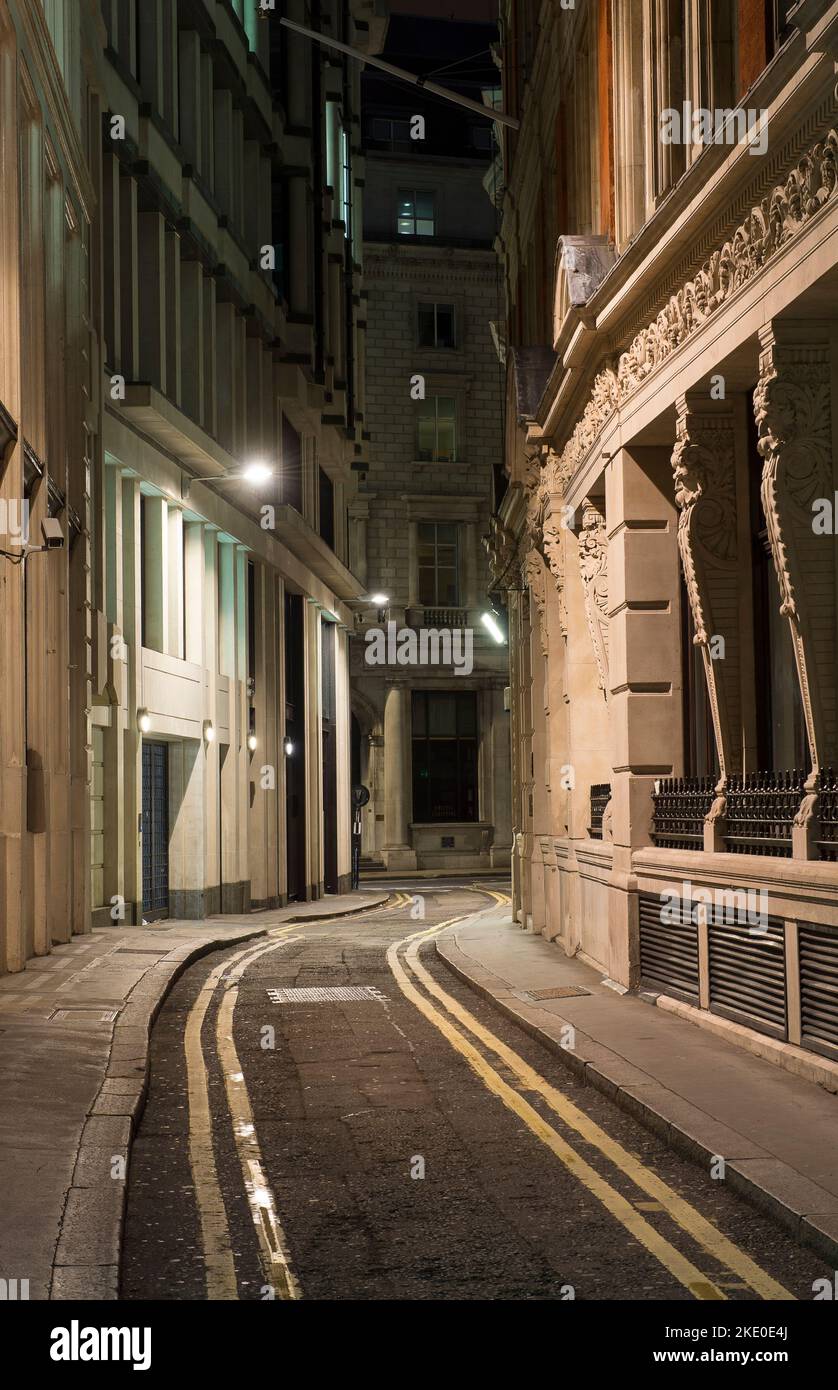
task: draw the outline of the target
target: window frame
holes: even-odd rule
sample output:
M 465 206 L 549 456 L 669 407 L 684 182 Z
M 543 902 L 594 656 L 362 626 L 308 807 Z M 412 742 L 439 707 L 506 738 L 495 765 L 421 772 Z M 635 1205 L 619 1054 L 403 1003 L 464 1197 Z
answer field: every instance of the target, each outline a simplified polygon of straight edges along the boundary
M 396 188 L 396 199 L 395 220 L 397 237 L 408 236 L 432 239 L 438 235 L 438 204 L 437 189 L 428 187 L 414 186 L 410 188 Z M 417 200 L 419 195 L 430 197 L 432 210 L 430 219 L 425 217 L 419 218 L 417 211 Z M 410 218 L 403 217 L 400 210 L 402 203 L 409 201 L 412 207 Z M 419 222 L 430 221 L 432 229 L 430 232 L 421 232 L 417 229 Z M 408 220 L 412 221 L 413 231 L 402 231 L 399 224 Z

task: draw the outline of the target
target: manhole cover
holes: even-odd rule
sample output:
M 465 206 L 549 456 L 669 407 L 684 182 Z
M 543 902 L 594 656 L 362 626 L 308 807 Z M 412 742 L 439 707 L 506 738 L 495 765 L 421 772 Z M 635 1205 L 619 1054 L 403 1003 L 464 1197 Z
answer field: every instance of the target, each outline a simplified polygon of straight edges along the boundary
M 59 1008 L 50 1015 L 50 1021 L 95 1022 L 113 1022 L 117 1016 L 118 1010 L 108 1010 L 77 1008 Z
M 280 1004 L 303 1003 L 322 1003 L 372 1001 L 386 1002 L 386 997 L 374 987 L 348 986 L 338 987 L 306 987 L 272 988 L 267 990 L 268 996 L 272 1002 Z
M 589 995 L 591 991 L 575 986 L 563 986 L 535 991 L 528 991 L 529 996 L 532 1000 L 537 1001 L 575 997 Z

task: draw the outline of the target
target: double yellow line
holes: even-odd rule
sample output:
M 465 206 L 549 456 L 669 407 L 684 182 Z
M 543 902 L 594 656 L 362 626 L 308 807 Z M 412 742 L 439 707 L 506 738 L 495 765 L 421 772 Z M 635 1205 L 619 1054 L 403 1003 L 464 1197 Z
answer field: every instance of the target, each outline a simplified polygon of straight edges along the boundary
M 189 1110 L 189 1159 L 197 1202 L 205 1262 L 207 1297 L 211 1300 L 237 1300 L 239 1295 L 227 1216 L 215 1162 L 208 1080 L 201 1039 L 204 1020 L 219 984 L 227 974 L 216 1023 L 216 1043 L 223 1074 L 233 1134 L 251 1214 L 256 1229 L 265 1284 L 277 1298 L 296 1299 L 302 1295 L 292 1267 L 274 1196 L 267 1180 L 246 1085 L 233 1038 L 233 1018 L 241 975 L 255 960 L 301 938 L 293 926 L 270 932 L 270 941 L 244 948 L 217 966 L 208 976 L 188 1017 L 184 1038 Z
M 484 1085 L 503 1102 L 652 1256 L 698 1299 L 726 1299 L 725 1292 L 654 1228 L 634 1205 L 616 1189 L 538 1113 L 521 1092 L 537 1094 L 558 1119 L 617 1168 L 637 1188 L 648 1195 L 709 1257 L 725 1267 L 761 1299 L 788 1300 L 795 1298 L 698 1211 L 535 1071 L 527 1062 L 480 1023 L 469 1011 L 439 986 L 418 959 L 419 948 L 433 936 L 463 918 L 454 918 L 392 944 L 386 957 L 400 990 L 469 1063 Z M 518 1085 L 510 1085 L 472 1042 L 468 1034 L 502 1062 Z M 426 998 L 426 994 L 443 1004 L 445 1015 Z M 508 896 L 491 894 L 507 902 Z M 412 981 L 422 984 L 424 995 Z

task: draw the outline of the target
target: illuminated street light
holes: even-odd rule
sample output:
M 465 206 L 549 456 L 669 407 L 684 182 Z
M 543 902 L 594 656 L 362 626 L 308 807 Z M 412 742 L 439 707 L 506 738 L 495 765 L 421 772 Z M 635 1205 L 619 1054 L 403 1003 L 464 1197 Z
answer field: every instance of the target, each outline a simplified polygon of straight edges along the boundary
M 491 612 L 484 612 L 482 616 L 482 622 L 494 639 L 499 644 L 504 644 L 506 639 L 496 618 Z
M 263 461 L 255 460 L 234 473 L 223 475 L 213 475 L 194 477 L 185 474 L 181 474 L 181 496 L 185 501 L 189 498 L 191 487 L 194 483 L 205 483 L 224 484 L 232 482 L 246 482 L 250 484 L 264 483 L 274 476 L 275 470 Z

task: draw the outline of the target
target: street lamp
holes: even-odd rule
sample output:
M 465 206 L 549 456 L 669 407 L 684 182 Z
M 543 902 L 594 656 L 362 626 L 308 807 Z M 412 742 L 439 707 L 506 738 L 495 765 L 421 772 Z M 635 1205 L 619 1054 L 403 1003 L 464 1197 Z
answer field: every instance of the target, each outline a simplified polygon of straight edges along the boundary
M 491 635 L 498 644 L 504 644 L 506 639 L 496 617 L 493 613 L 487 611 L 483 613 L 481 621 Z
M 264 483 L 274 476 L 275 470 L 267 464 L 260 460 L 256 460 L 240 468 L 237 472 L 225 475 L 217 475 L 194 477 L 181 474 L 181 496 L 184 501 L 189 498 L 192 484 L 196 482 L 222 484 L 241 481 L 253 484 Z

